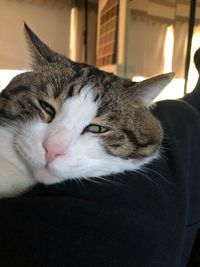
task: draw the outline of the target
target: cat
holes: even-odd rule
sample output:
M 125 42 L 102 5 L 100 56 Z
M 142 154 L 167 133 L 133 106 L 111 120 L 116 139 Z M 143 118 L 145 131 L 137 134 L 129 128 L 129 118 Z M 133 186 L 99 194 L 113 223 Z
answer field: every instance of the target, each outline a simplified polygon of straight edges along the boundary
M 20 74 L 13 78 L 0 95 L 0 197 L 9 197 L 16 196 L 38 183 L 50 184 L 57 183 L 70 179 L 88 179 L 137 170 L 154 159 L 158 158 L 163 136 L 163 131 L 160 122 L 152 115 L 150 107 L 153 100 L 173 78 L 173 73 L 162 74 L 137 83 L 118 77 L 114 74 L 105 72 L 87 64 L 77 63 L 53 51 L 37 37 L 35 33 L 25 24 L 25 33 L 31 53 L 33 70 Z

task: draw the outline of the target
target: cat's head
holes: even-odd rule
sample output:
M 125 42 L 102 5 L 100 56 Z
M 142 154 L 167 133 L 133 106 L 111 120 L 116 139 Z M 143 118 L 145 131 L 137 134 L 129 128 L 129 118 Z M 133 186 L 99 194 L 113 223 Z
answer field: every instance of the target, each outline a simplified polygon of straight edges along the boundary
M 0 124 L 6 128 L 9 138 L 2 142 L 8 142 L 22 164 L 26 165 L 33 174 L 34 179 L 47 184 L 75 178 L 83 178 L 98 177 L 130 170 L 135 170 L 157 156 L 163 137 L 162 128 L 159 122 L 152 114 L 149 108 L 152 101 L 172 79 L 173 74 L 163 74 L 138 83 L 134 83 L 125 79 L 120 78 L 112 74 L 101 71 L 91 66 L 74 62 L 52 51 L 25 25 L 25 30 L 32 56 L 33 66 L 33 71 L 17 75 L 2 92 L 0 96 Z

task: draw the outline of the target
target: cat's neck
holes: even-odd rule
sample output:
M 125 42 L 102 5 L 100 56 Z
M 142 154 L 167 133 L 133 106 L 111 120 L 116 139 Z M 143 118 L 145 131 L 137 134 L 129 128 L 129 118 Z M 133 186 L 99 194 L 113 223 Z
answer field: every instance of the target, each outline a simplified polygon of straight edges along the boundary
M 9 144 L 13 144 L 12 143 L 7 141 L 12 138 L 12 133 L 11 133 L 4 128 L 0 127 L 0 198 L 3 197 L 8 197 L 15 196 L 25 191 L 35 183 L 30 174 L 28 170 L 21 160 L 17 154 Z

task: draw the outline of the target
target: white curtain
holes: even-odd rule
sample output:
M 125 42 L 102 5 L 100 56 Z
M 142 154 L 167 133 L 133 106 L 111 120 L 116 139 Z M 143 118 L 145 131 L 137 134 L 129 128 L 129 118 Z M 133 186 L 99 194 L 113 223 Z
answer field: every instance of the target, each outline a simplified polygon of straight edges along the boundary
M 187 44 L 188 27 L 189 7 L 190 1 L 184 2 L 177 0 L 172 1 L 152 0 L 134 0 L 136 1 L 129 2 L 130 6 L 127 43 L 126 60 L 126 69 L 127 71 L 126 76 L 130 78 L 136 76 L 148 77 L 159 73 L 163 73 L 166 69 L 166 61 L 168 54 L 171 61 L 169 63 L 170 67 L 172 66 L 171 71 L 176 72 L 176 78 L 184 78 L 185 60 Z M 173 38 L 167 41 L 167 31 L 170 25 L 173 29 Z M 168 51 L 166 49 L 166 44 L 170 41 L 172 49 Z
M 174 26 L 174 44 L 173 55 L 172 68 L 176 75 L 176 78 L 184 78 L 185 67 L 185 63 L 187 48 L 187 43 L 188 27 L 188 23 L 186 22 L 175 21 Z
M 128 76 L 142 76 L 147 77 L 152 76 L 163 71 L 164 59 L 164 45 L 167 27 L 167 24 L 152 21 L 147 18 L 135 18 L 134 14 L 131 14 L 127 44 L 128 45 L 127 50 L 127 56 Z

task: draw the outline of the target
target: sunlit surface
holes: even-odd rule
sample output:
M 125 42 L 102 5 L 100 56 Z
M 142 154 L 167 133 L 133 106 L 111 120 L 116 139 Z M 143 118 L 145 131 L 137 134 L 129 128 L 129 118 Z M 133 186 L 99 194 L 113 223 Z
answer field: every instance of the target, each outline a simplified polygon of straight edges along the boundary
M 0 70 L 0 91 L 4 89 L 13 77 L 21 73 L 22 73 L 26 71 L 18 70 Z
M 76 48 L 75 50 L 77 40 L 76 39 L 76 20 L 77 12 L 77 8 L 73 7 L 71 10 L 71 14 L 70 31 L 70 57 L 72 60 L 76 60 Z
M 184 79 L 173 79 L 170 84 L 168 84 L 165 88 L 155 100 L 156 101 L 162 100 L 165 99 L 175 99 L 183 97 L 184 93 Z
M 191 59 L 189 72 L 187 89 L 187 93 L 191 92 L 194 88 L 196 84 L 198 77 L 199 76 L 194 63 L 193 60 L 194 54 L 196 50 L 200 47 L 200 26 L 196 26 L 195 29 L 192 41 L 191 54 Z M 176 79 L 176 78 L 172 80 L 172 81 L 161 93 L 155 100 L 156 101 L 167 99 L 175 99 L 183 97 L 184 93 L 184 85 L 185 79 Z M 174 31 L 173 26 L 169 26 L 167 29 L 164 48 L 164 64 L 163 73 L 170 72 L 172 71 L 173 49 L 174 39 Z M 131 80 L 138 82 L 143 80 L 147 78 L 148 77 L 136 76 Z
M 164 68 L 163 72 L 165 73 L 168 72 L 172 72 L 172 64 L 173 54 L 174 38 L 174 29 L 172 25 L 170 26 L 169 27 L 168 25 L 165 39 L 164 50 Z

